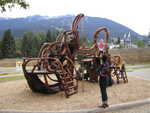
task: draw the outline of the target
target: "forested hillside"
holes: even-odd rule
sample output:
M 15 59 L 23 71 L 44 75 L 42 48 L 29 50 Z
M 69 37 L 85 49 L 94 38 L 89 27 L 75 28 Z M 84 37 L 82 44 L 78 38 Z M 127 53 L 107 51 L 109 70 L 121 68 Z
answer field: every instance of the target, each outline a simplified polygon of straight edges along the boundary
M 60 29 L 70 29 L 71 24 L 73 19 L 74 19 L 74 16 L 70 15 L 65 16 L 53 17 L 42 16 L 36 15 L 37 16 L 32 16 L 24 18 L 18 18 L 14 19 L 10 18 L 0 18 L 0 26 L 1 24 L 0 31 L 0 36 L 2 36 L 5 30 L 10 29 L 11 29 L 14 36 L 17 37 L 22 37 L 25 32 L 47 32 L 48 29 L 50 29 L 54 28 L 59 30 Z M 135 38 L 139 36 L 140 35 L 129 28 L 125 26 L 111 20 L 105 18 L 95 17 L 90 17 L 88 16 L 83 19 L 82 19 L 80 27 L 83 35 L 84 35 L 90 39 L 92 38 L 93 34 L 97 28 L 104 26 L 108 27 L 110 31 L 110 36 L 113 37 L 123 37 L 124 33 L 131 33 L 132 37 L 136 37 Z

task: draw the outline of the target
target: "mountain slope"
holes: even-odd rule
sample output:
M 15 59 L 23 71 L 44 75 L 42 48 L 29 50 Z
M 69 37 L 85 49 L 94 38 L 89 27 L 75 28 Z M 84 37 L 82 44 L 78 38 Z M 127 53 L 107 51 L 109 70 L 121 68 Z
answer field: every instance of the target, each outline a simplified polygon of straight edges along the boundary
M 0 18 L 0 26 L 1 24 L 0 31 L 0 36 L 2 36 L 4 31 L 7 29 L 11 29 L 15 37 L 19 37 L 23 36 L 23 33 L 26 32 L 45 32 L 49 29 L 54 28 L 62 28 L 66 30 L 70 28 L 72 21 L 74 18 L 74 16 L 69 15 L 57 17 L 49 18 L 51 17 L 46 16 L 34 15 L 36 16 L 32 16 L 24 18 L 18 18 L 14 19 L 10 18 L 4 19 L 6 18 Z M 137 37 L 140 35 L 129 28 L 111 20 L 103 18 L 95 17 L 91 17 L 87 16 L 89 17 L 85 17 L 85 19 L 82 19 L 82 21 L 79 27 L 82 32 L 83 35 L 85 35 L 90 39 L 92 38 L 93 34 L 97 28 L 104 26 L 108 27 L 109 28 L 111 37 L 123 37 L 124 33 L 128 33 L 130 32 L 133 37 Z

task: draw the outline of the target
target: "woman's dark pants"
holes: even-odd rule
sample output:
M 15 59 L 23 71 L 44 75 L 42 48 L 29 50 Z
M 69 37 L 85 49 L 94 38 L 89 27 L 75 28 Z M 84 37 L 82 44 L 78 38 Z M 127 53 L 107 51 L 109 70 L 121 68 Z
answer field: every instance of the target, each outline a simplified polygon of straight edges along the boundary
M 102 98 L 102 102 L 107 102 L 108 97 L 107 96 L 107 90 L 106 92 L 107 84 L 107 77 L 103 76 L 105 77 L 100 77 L 99 82 L 101 93 Z

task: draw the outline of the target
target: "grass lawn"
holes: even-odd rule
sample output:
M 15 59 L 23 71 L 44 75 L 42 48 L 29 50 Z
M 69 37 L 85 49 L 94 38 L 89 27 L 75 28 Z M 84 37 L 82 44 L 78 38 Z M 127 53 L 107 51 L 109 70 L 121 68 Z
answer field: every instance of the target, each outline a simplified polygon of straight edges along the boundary
M 16 76 L 14 77 L 8 77 L 0 78 L 0 83 L 3 82 L 11 81 L 16 80 L 24 79 L 24 76 Z

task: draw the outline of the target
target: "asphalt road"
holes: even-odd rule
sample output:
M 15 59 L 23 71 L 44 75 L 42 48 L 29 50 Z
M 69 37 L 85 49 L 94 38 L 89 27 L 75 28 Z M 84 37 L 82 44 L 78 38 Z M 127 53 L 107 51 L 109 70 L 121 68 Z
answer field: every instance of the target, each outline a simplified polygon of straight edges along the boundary
M 144 69 L 138 69 L 131 72 L 127 72 L 128 77 L 129 76 L 133 76 L 141 79 L 147 80 L 150 80 L 150 68 L 146 68 Z

